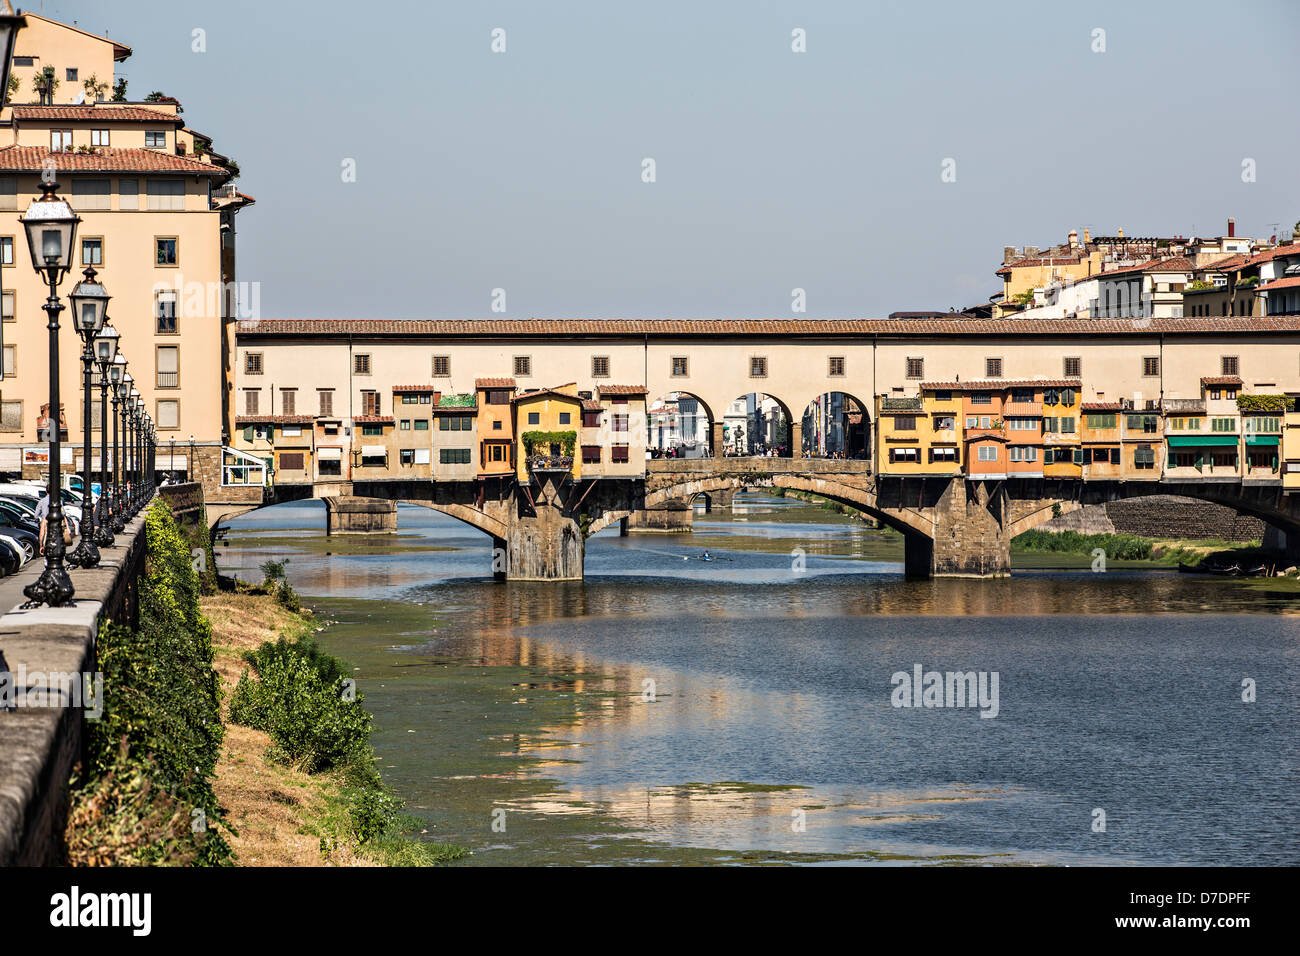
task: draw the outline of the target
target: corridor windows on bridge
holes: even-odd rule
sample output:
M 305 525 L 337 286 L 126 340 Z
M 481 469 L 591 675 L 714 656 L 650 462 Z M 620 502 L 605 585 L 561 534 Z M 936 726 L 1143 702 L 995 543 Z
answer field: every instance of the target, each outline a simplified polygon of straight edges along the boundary
M 608 356 L 594 356 L 591 361 L 592 363 L 592 371 L 591 373 L 593 378 L 608 378 L 610 374 L 610 360 Z
M 532 375 L 531 356 L 515 356 L 513 359 L 513 373 L 516 378 L 525 377 L 529 377 Z
M 985 359 L 985 378 L 998 378 L 1002 377 L 1002 367 L 1003 369 L 1002 359 L 998 357 L 990 357 Z
M 1238 356 L 1221 356 L 1221 374 L 1224 376 L 1234 376 L 1239 375 L 1239 360 Z
M 446 355 L 434 355 L 432 358 L 432 375 L 435 377 L 450 377 L 450 356 Z
M 912 380 L 921 380 L 924 376 L 924 359 L 919 357 L 908 357 L 906 360 L 906 378 Z
M 772 396 L 761 393 L 749 393 L 733 401 L 726 409 L 723 422 L 723 447 L 725 456 L 793 457 L 791 418 L 783 404 Z
M 1147 356 L 1142 358 L 1142 375 L 1145 377 L 1157 377 L 1160 373 L 1160 366 L 1159 357 L 1155 356 Z
M 828 377 L 843 377 L 845 374 L 845 359 L 841 356 L 832 356 L 828 358 Z
M 671 375 L 674 377 L 687 377 L 689 373 L 688 370 L 689 367 L 688 358 L 683 356 L 676 356 L 671 358 Z
M 371 374 L 371 356 L 367 353 L 356 353 L 353 358 L 353 373 L 357 375 L 367 375 Z M 366 414 L 374 414 L 372 411 Z
M 1065 378 L 1076 379 L 1081 377 L 1081 357 L 1063 357 L 1063 374 Z
M 647 403 L 647 449 L 651 459 L 670 458 L 699 458 L 710 457 L 716 452 L 712 447 L 713 417 L 707 405 L 693 394 L 681 391 L 673 391 Z M 594 412 L 599 423 L 600 412 Z
M 760 356 L 752 356 L 750 359 L 750 378 L 763 378 L 767 377 L 768 371 L 767 358 Z
M 869 420 L 865 403 L 847 393 L 834 391 L 820 395 L 807 405 L 802 415 L 800 432 L 801 452 L 804 457 L 867 460 L 869 456 Z M 899 416 L 895 428 L 902 428 Z M 913 417 L 912 429 L 917 426 Z
M 248 375 L 261 375 L 263 372 L 263 353 L 259 352 L 251 352 L 245 353 L 244 360 L 244 373 Z

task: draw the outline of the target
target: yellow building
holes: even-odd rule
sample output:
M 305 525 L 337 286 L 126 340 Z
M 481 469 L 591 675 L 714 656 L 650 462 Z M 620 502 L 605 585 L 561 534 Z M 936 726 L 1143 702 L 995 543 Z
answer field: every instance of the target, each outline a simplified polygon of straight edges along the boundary
M 879 474 L 906 476 L 948 476 L 962 474 L 961 442 L 962 438 L 961 395 L 953 390 L 922 385 L 920 394 L 912 397 L 881 397 L 877 403 L 878 436 L 876 469 Z
M 1084 457 L 1082 443 L 1081 403 L 1082 388 L 1075 386 L 1047 387 L 1042 390 L 1043 446 L 1044 478 L 1082 478 Z M 1012 408 L 1007 409 L 1008 417 L 1013 413 Z
M 576 382 L 556 388 L 539 389 L 518 394 L 513 400 L 517 436 L 516 459 L 516 476 L 520 481 L 529 482 L 532 471 L 540 469 L 569 472 L 575 479 L 581 476 L 582 458 L 577 452 L 578 431 L 582 423 L 583 401 L 579 395 Z
M 37 445 L 37 418 L 48 397 L 48 337 L 41 308 L 48 290 L 32 268 L 18 217 L 40 193 L 41 175 L 51 169 L 65 198 L 80 217 L 74 263 L 58 292 L 66 297 L 87 266 L 93 266 L 112 298 L 108 311 L 135 384 L 159 435 L 158 470 L 193 474 L 190 449 L 217 475 L 221 444 L 235 441 L 235 411 L 245 416 L 295 415 L 273 399 L 256 408 L 233 407 L 232 326 L 242 308 L 248 316 L 256 304 L 256 291 L 243 294 L 235 283 L 234 217 L 253 200 L 229 186 L 236 169 L 228 159 L 213 152 L 211 139 L 184 126 L 177 102 L 99 102 L 83 88 L 85 79 L 112 85 L 114 64 L 131 54 L 126 46 L 29 13 L 26 28 L 18 33 L 13 72 L 19 86 L 0 115 L 0 220 L 0 287 L 2 293 L 4 372 L 0 387 L 0 471 L 36 476 L 40 467 L 25 465 L 28 447 Z M 60 336 L 60 389 L 69 436 L 62 453 L 65 464 L 79 463 L 83 422 L 79 339 L 64 314 Z M 31 77 L 53 64 L 59 83 L 51 103 L 37 103 Z M 97 400 L 91 416 L 98 443 L 99 410 Z

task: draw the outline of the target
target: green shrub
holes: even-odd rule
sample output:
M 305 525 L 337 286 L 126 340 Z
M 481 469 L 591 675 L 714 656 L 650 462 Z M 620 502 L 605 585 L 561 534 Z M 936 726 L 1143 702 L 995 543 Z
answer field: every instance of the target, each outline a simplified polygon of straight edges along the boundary
M 1013 539 L 1012 545 L 1024 551 L 1089 554 L 1098 547 L 1103 550 L 1107 558 L 1118 560 L 1145 560 L 1151 557 L 1153 542 L 1137 535 L 1108 533 L 1085 535 L 1075 531 L 1051 532 L 1034 529 L 1025 532 Z

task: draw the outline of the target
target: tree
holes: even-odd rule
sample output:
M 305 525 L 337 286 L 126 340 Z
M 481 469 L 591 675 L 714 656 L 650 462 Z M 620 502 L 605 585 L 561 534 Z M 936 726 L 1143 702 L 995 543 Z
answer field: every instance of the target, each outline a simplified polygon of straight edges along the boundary
M 127 80 L 124 78 L 118 78 L 114 87 L 112 102 L 125 102 L 127 97 Z

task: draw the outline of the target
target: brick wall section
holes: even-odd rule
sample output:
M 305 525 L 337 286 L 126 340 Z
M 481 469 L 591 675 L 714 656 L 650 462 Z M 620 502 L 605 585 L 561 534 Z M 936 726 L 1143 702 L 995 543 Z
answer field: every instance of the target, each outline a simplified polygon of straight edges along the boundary
M 1210 502 L 1171 496 L 1151 496 L 1109 502 L 1104 505 L 1092 505 L 1042 524 L 1039 528 L 1046 531 L 1074 530 L 1083 533 L 1125 533 L 1156 538 L 1217 538 L 1229 541 L 1248 541 L 1262 538 L 1266 525 L 1260 519 L 1237 513 L 1234 509 Z
M 949 482 L 943 494 L 934 507 L 934 528 L 932 562 L 932 574 L 944 576 L 981 576 L 1010 574 L 1009 540 L 1004 519 L 1008 505 L 1005 489 L 990 492 L 988 484 L 955 480 Z
M 203 512 L 204 498 L 202 486 L 197 481 L 164 486 L 159 489 L 159 494 L 168 504 L 178 522 L 191 527 L 197 523 Z

